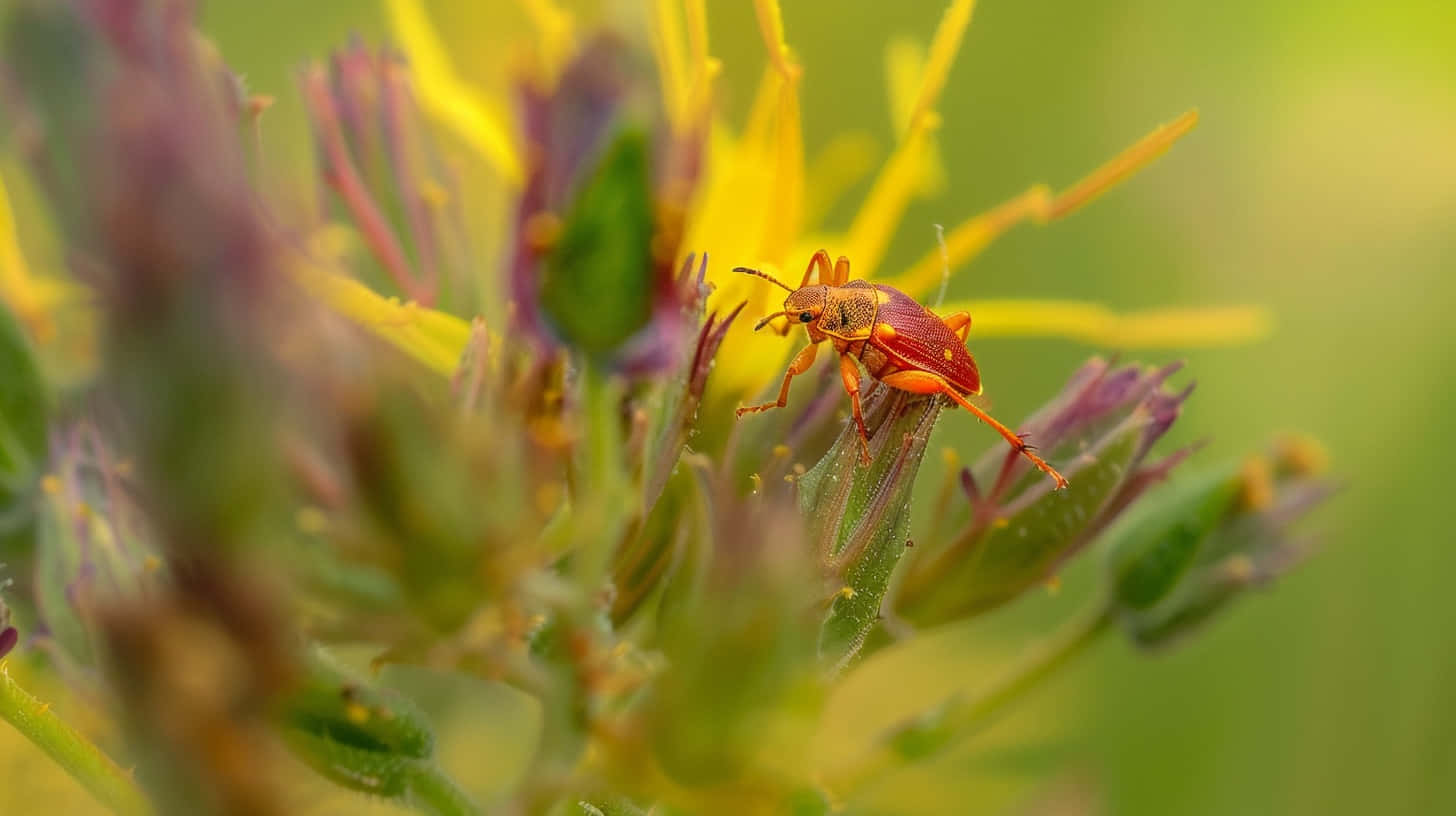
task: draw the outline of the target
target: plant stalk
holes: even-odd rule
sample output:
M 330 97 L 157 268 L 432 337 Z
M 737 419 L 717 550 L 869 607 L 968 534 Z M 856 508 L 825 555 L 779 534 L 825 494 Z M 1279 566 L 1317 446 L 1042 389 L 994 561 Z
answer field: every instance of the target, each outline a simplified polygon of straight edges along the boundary
M 1004 675 L 974 696 L 954 696 L 938 707 L 884 735 L 868 753 L 842 770 L 831 772 L 826 786 L 840 796 L 884 777 L 887 772 L 937 753 L 954 742 L 967 738 L 987 725 L 998 714 L 1093 644 L 1114 620 L 1111 603 L 1102 600 L 1063 626 L 1062 630 L 1027 653 Z
M 99 802 L 115 813 L 125 816 L 146 816 L 153 813 L 153 808 L 129 774 L 118 766 L 86 737 L 62 721 L 50 708 L 49 704 L 41 702 L 20 687 L 10 675 L 6 665 L 0 662 L 0 716 L 44 752 L 75 779 Z

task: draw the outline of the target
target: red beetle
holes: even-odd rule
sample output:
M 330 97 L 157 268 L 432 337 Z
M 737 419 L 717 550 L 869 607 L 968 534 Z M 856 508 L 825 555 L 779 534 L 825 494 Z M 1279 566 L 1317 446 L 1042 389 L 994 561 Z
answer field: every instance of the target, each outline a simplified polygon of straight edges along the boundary
M 1067 487 L 1067 480 L 1035 453 L 1025 440 L 966 399 L 982 392 L 978 368 L 965 343 L 972 317 L 964 311 L 941 318 L 900 290 L 862 280 L 849 280 L 849 259 L 841 256 L 831 268 L 829 254 L 821 248 L 811 259 L 799 288 L 794 289 L 761 271 L 740 266 L 733 271 L 763 277 L 790 292 L 782 311 L 766 316 L 755 327 L 755 331 L 779 316 L 804 325 L 812 342 L 792 359 L 775 402 L 737 409 L 737 415 L 785 407 L 792 378 L 810 369 L 822 340 L 829 339 L 838 353 L 843 384 L 850 397 L 853 416 L 859 431 L 864 459 L 868 460 L 868 433 L 862 418 L 859 393 L 861 364 L 870 376 L 893 388 L 917 394 L 943 394 L 997 430 L 1015 450 L 1056 481 L 1057 488 Z M 820 283 L 810 286 L 816 272 Z

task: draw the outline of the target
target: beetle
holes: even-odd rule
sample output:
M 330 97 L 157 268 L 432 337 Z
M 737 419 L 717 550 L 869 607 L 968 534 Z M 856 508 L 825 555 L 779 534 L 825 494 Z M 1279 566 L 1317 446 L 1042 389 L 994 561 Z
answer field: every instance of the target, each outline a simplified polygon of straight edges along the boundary
M 862 457 L 868 462 L 868 434 L 860 408 L 860 367 L 884 385 L 911 393 L 944 395 L 995 429 L 1013 449 L 1054 480 L 1058 489 L 1067 487 L 1067 480 L 1036 453 L 1023 436 L 1015 433 L 967 399 L 983 391 L 977 364 L 965 345 L 972 319 L 967 311 L 941 317 L 894 287 L 850 279 L 850 261 L 842 255 L 832 266 L 828 252 L 822 248 L 813 255 L 797 290 L 761 270 L 737 266 L 733 271 L 766 279 L 789 292 L 783 310 L 764 317 L 754 328 L 755 332 L 779 317 L 788 318 L 788 326 L 803 324 L 811 342 L 791 360 L 775 402 L 737 408 L 737 416 L 785 407 L 792 379 L 810 369 L 821 343 L 828 339 L 838 355 L 842 383 L 850 398 L 853 418 L 860 436 Z M 809 285 L 817 274 L 818 284 Z

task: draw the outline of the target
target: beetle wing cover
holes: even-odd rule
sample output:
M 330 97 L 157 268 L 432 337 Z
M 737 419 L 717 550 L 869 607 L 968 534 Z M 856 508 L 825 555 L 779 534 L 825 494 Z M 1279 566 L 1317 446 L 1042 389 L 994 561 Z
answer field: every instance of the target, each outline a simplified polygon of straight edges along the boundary
M 957 389 L 968 394 L 980 393 L 981 383 L 976 363 L 958 336 L 945 325 L 942 319 L 907 295 L 889 286 L 877 285 L 877 289 L 889 297 L 879 308 L 877 322 L 887 323 L 895 330 L 893 337 L 881 341 L 878 337 L 874 343 L 905 368 L 927 371 L 941 376 Z

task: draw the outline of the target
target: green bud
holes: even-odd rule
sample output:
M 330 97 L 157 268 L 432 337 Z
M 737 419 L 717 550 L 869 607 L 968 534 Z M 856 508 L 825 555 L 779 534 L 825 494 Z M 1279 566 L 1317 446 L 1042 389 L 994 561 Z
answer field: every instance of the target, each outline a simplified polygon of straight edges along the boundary
M 1283 443 L 1274 464 L 1260 455 L 1172 483 L 1153 495 L 1109 531 L 1106 545 L 1108 577 L 1114 605 L 1126 632 L 1139 646 L 1154 647 L 1166 645 L 1218 612 L 1247 588 L 1271 581 L 1303 560 L 1309 547 L 1289 534 L 1290 526 L 1331 491 L 1308 464 L 1322 459 L 1308 442 Z
M 586 181 L 564 219 L 560 235 L 546 261 L 540 291 L 541 307 L 556 334 L 591 357 L 610 356 L 646 325 L 651 315 L 654 272 L 652 253 L 653 211 L 648 137 L 639 129 L 629 128 L 617 133 L 591 177 Z
M 895 568 L 908 548 L 910 515 L 910 497 L 930 433 L 940 412 L 940 403 L 879 386 L 866 399 L 863 413 L 868 427 L 876 429 L 870 443 L 871 464 L 861 464 L 861 442 L 855 424 L 847 423 L 830 451 L 797 481 L 800 506 L 810 525 L 810 539 L 823 562 L 839 580 L 823 622 L 818 643 L 822 663 L 833 672 L 841 671 L 857 653 L 880 617 L 880 608 Z
M 1117 369 L 1095 359 L 1074 376 L 1064 393 L 1022 426 L 1071 483 L 1060 491 L 1003 447 L 992 451 L 973 470 L 961 470 L 960 477 L 968 497 L 937 519 L 937 528 L 955 531 L 946 541 L 932 538 L 916 550 L 897 589 L 896 613 L 915 625 L 935 625 L 994 609 L 1053 577 L 1062 564 L 1077 553 L 1182 457 L 1178 453 L 1159 463 L 1144 464 L 1152 445 L 1175 422 L 1188 391 L 1168 392 L 1162 385 L 1176 367 L 1153 370 L 1134 366 Z M 992 486 L 984 493 L 976 483 Z
M 478 812 L 467 795 L 433 762 L 434 738 L 432 729 L 422 713 L 407 698 L 395 692 L 370 685 L 348 674 L 320 650 L 311 650 L 302 661 L 303 676 L 299 686 L 286 697 L 279 710 L 279 720 L 285 739 L 297 756 L 327 778 L 345 787 L 401 802 L 425 813 L 457 814 Z

